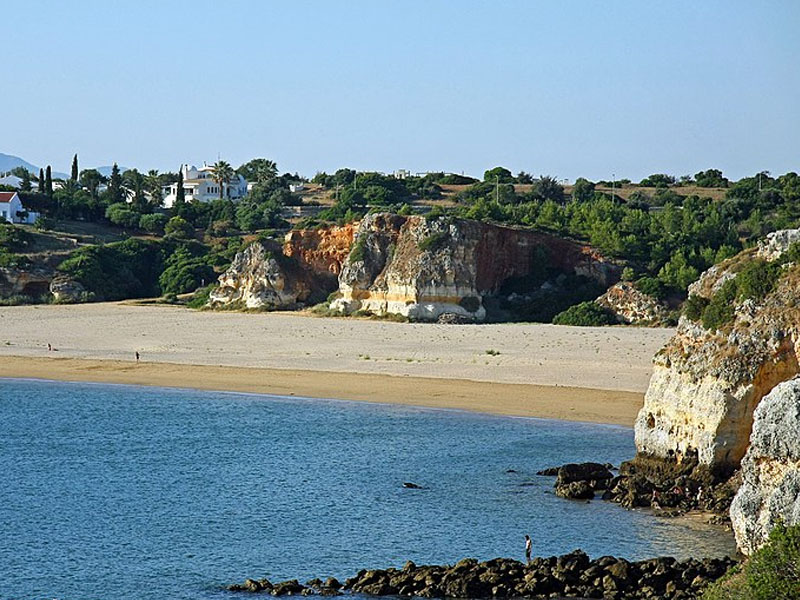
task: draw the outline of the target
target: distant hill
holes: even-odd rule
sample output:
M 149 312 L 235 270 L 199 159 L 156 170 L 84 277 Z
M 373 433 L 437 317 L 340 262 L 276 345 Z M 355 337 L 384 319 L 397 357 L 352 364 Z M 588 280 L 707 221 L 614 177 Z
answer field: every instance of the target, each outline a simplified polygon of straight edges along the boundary
M 0 153 L 0 173 L 7 172 L 14 168 L 21 166 L 27 169 L 37 177 L 40 167 L 32 164 L 19 157 L 12 155 Z M 94 168 L 107 178 L 111 174 L 112 166 L 103 166 Z M 56 179 L 66 179 L 70 176 L 66 173 L 53 171 L 51 176 Z M 119 168 L 121 173 L 130 169 L 127 167 L 120 166 Z
M 39 168 L 17 156 L 0 153 L 0 172 L 6 172 L 12 169 L 20 166 L 25 168 L 32 173 L 38 174 Z
M 99 167 L 93 167 L 104 176 L 108 178 L 111 174 L 113 166 L 103 166 Z M 129 167 L 119 166 L 120 173 L 124 173 L 126 171 L 131 169 L 127 168 Z

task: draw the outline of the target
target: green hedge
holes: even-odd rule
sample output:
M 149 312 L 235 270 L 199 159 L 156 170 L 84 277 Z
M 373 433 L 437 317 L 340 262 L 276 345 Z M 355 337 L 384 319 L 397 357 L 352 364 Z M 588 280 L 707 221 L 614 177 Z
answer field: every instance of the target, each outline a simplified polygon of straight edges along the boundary
M 607 309 L 591 301 L 585 301 L 572 306 L 557 315 L 553 320 L 554 324 L 562 325 L 585 326 L 602 326 L 615 324 L 617 322 L 613 314 Z

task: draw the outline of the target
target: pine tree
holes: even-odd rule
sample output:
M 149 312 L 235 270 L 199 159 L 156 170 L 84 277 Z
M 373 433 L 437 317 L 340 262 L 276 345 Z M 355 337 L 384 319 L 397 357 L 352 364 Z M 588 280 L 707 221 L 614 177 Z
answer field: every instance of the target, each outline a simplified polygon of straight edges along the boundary
M 40 193 L 44 193 L 45 191 L 45 181 L 44 170 L 40 167 L 38 182 L 38 192 Z
M 185 191 L 183 181 L 182 168 L 178 174 L 177 188 L 175 204 L 185 204 Z
M 22 180 L 20 184 L 20 191 L 30 192 L 32 188 L 30 172 L 26 168 L 23 173 Z
M 49 197 L 53 197 L 53 188 L 51 167 L 49 164 L 46 168 L 45 177 L 45 192 Z
M 73 158 L 71 170 L 71 179 L 77 182 L 79 174 L 78 165 L 78 156 L 76 153 Z
M 108 188 L 112 204 L 113 203 L 119 203 L 123 202 L 123 197 L 122 182 L 120 172 L 116 161 L 113 165 Z

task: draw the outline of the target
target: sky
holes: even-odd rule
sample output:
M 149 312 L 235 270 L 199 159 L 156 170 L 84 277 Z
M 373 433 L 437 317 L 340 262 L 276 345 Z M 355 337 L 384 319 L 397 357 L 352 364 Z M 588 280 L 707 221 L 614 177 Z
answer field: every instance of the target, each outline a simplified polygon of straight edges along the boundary
M 255 157 L 273 158 L 281 170 L 307 175 L 347 167 L 363 170 L 447 171 L 478 176 L 494 165 L 562 179 L 640 179 L 652 173 L 686 174 L 717 167 L 734 180 L 767 169 L 774 175 L 800 168 L 800 1 L 588 1 L 357 0 L 95 1 L 0 0 L 4 44 L 0 57 L 0 151 L 66 172 L 76 151 L 82 167 L 118 164 L 141 169 L 177 170 L 180 164 L 226 160 L 235 166 Z

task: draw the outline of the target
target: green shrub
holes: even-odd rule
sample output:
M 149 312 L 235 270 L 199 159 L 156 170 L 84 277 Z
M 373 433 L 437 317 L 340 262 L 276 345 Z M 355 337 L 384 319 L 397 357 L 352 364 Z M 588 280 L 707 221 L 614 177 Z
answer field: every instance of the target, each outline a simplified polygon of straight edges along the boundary
M 135 211 L 130 209 L 126 203 L 114 203 L 107 207 L 105 214 L 106 218 L 113 224 L 121 227 L 138 228 L 139 224 L 140 214 Z
M 34 226 L 37 230 L 44 231 L 49 231 L 54 229 L 56 225 L 56 221 L 52 217 L 40 216 L 35 219 Z
M 691 294 L 683 305 L 683 314 L 691 320 L 696 322 L 700 320 L 706 307 L 708 306 L 709 302 L 707 298 L 693 294 Z
M 555 316 L 552 323 L 560 325 L 587 326 L 602 326 L 615 324 L 616 320 L 613 314 L 607 309 L 591 301 L 585 301 L 572 306 Z
M 350 262 L 360 262 L 366 260 L 366 239 L 364 235 L 359 236 L 352 248 L 349 257 Z
M 179 238 L 192 238 L 194 235 L 194 229 L 190 223 L 181 217 L 177 216 L 170 218 L 164 229 L 166 234 Z
M 450 236 L 448 232 L 437 232 L 428 236 L 419 242 L 418 246 L 421 251 L 426 252 L 424 251 L 436 252 L 445 246 Z
M 744 266 L 736 276 L 737 296 L 742 299 L 753 299 L 758 300 L 762 299 L 773 290 L 776 283 L 780 275 L 780 266 L 775 263 L 768 263 L 763 260 L 759 259 L 748 263 Z
M 668 290 L 661 280 L 654 277 L 645 276 L 639 279 L 635 282 L 635 287 L 643 293 L 662 300 L 666 295 Z
M 30 234 L 23 229 L 14 225 L 6 223 L 0 223 L 0 250 L 15 251 L 21 251 L 29 244 L 30 238 Z
M 744 565 L 732 568 L 727 574 L 704 592 L 701 600 L 794 600 L 800 597 L 800 525 L 786 527 L 779 525 L 772 530 L 767 544 L 752 555 Z
M 208 302 L 211 292 L 219 286 L 215 283 L 196 289 L 191 299 L 187 302 L 187 306 L 191 308 L 198 309 L 203 308 Z
M 725 282 L 714 295 L 708 304 L 704 309 L 702 315 L 702 323 L 705 328 L 711 330 L 716 330 L 720 329 L 732 321 L 735 315 L 735 305 L 734 301 L 737 295 L 737 287 L 735 278 Z
M 140 229 L 153 234 L 162 234 L 169 219 L 166 215 L 159 213 L 152 214 L 145 214 L 140 216 L 138 225 Z

